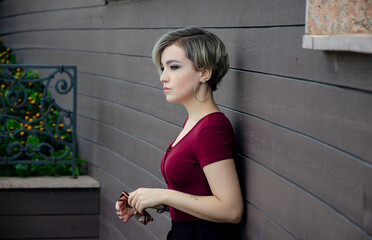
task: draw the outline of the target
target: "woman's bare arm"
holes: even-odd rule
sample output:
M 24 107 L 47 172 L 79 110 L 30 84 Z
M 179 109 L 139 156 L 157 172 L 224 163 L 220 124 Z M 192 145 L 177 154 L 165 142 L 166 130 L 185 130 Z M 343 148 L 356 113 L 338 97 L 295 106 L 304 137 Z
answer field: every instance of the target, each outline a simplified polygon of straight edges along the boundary
M 217 222 L 224 222 L 237 223 L 241 220 L 243 213 L 243 202 L 238 177 L 233 159 L 225 159 L 227 160 L 220 161 L 207 165 L 203 169 L 211 189 L 213 196 L 197 196 L 188 194 L 173 190 L 163 189 L 151 189 L 141 188 L 131 193 L 128 202 L 140 212 L 148 207 L 152 207 L 164 204 L 171 206 L 179 210 L 201 219 Z

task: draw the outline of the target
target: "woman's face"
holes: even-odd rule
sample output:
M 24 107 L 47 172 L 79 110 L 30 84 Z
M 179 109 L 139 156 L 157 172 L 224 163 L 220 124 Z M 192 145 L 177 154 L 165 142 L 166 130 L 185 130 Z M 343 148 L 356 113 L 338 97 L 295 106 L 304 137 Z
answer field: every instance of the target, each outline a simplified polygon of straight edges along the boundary
M 161 55 L 162 72 L 160 80 L 163 84 L 164 93 L 168 102 L 188 103 L 194 99 L 194 87 L 201 77 L 202 73 L 198 71 L 196 71 L 191 61 L 187 58 L 184 50 L 177 45 L 173 44 L 164 49 Z

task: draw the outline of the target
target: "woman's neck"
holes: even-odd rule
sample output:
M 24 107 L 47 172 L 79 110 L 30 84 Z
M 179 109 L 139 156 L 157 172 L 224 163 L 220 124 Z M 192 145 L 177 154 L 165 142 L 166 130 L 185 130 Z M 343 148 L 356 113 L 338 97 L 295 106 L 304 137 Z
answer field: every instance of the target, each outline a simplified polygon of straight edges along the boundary
M 192 122 L 196 122 L 198 121 L 205 116 L 211 113 L 220 111 L 216 104 L 215 103 L 213 97 L 212 93 L 205 102 L 200 102 L 195 99 L 191 100 L 188 104 L 183 104 L 185 107 L 188 113 L 188 121 Z

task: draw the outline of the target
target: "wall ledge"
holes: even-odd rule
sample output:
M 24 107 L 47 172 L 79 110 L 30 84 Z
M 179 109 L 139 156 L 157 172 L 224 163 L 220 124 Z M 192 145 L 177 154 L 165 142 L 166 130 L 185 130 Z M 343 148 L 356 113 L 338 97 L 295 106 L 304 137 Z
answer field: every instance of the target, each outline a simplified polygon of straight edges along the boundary
M 49 188 L 99 188 L 100 186 L 99 182 L 89 176 L 80 176 L 75 179 L 69 176 L 53 177 L 42 176 L 44 177 L 29 177 L 25 178 L 19 177 L 0 177 L 0 189 L 27 189 L 44 188 L 48 189 Z
M 303 43 L 302 47 L 307 49 L 320 50 L 343 51 L 348 51 L 372 54 L 372 34 L 347 34 L 343 35 L 303 35 Z

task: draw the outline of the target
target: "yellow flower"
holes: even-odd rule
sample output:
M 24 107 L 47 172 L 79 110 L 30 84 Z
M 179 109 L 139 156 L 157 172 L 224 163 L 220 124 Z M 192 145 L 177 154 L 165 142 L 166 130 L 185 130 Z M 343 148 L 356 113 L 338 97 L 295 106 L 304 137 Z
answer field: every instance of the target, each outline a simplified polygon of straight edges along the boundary
M 31 127 L 30 125 L 26 128 L 30 130 L 31 128 L 32 130 L 32 125 Z
M 42 115 L 39 113 L 37 113 L 36 116 L 38 118 Z
M 65 140 L 65 136 L 61 136 L 61 139 L 64 140 Z
M 41 126 L 40 131 L 44 131 L 44 128 L 42 127 Z
M 25 120 L 28 120 L 29 118 L 29 116 L 25 116 Z M 27 113 L 26 112 L 26 114 L 27 114 Z
M 67 133 L 71 133 L 73 131 L 71 129 L 67 129 L 66 131 Z
M 29 103 L 34 104 L 37 102 L 34 100 L 33 100 Z
M 21 131 L 20 134 L 22 136 L 26 133 L 23 131 Z
M 63 123 L 60 123 L 59 126 L 60 128 L 64 126 Z

